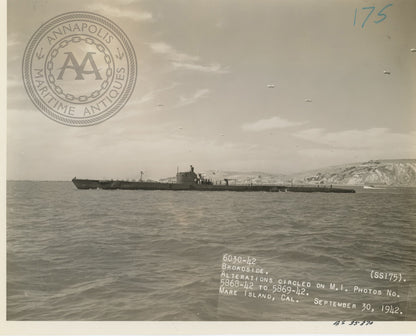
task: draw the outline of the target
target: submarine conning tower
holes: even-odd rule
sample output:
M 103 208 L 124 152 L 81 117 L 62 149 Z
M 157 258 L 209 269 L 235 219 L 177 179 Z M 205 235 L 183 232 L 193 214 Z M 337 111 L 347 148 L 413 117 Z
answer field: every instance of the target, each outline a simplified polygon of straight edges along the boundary
M 190 169 L 190 171 L 186 172 L 177 172 L 176 178 L 176 182 L 179 184 L 198 184 L 211 185 L 214 183 L 209 179 L 207 179 L 202 176 L 202 174 L 197 175 L 194 170 L 194 168 L 191 164 Z
M 194 168 L 191 164 L 190 169 L 190 171 L 186 172 L 178 172 L 176 175 L 176 182 L 179 183 L 198 183 L 198 177 L 196 173 L 194 172 Z

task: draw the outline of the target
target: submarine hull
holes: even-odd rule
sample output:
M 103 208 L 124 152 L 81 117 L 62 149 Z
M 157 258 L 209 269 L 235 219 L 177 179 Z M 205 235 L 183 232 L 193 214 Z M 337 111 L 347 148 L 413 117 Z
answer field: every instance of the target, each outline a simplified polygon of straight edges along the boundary
M 230 185 L 183 183 L 171 183 L 151 182 L 129 181 L 97 180 L 79 179 L 74 178 L 72 181 L 78 189 L 92 189 L 115 190 L 163 190 L 182 191 L 186 190 L 191 191 L 224 191 L 247 192 L 315 192 L 338 193 L 355 193 L 355 190 L 341 188 L 293 186 L 273 185 Z

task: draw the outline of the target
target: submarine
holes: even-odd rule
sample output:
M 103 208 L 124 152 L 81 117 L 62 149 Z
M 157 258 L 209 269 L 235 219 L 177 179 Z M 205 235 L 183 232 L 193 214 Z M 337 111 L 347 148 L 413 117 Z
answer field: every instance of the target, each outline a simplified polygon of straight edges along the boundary
M 246 192 L 315 192 L 338 193 L 355 193 L 355 189 L 336 188 L 321 186 L 296 186 L 274 185 L 252 185 L 254 184 L 244 185 L 229 185 L 229 179 L 224 179 L 224 183 L 214 183 L 209 179 L 203 177 L 202 174 L 196 174 L 191 164 L 190 171 L 182 172 L 177 172 L 176 177 L 176 182 L 172 183 L 167 182 L 139 181 L 115 180 L 105 180 L 79 179 L 75 177 L 71 180 L 77 189 L 85 190 L 89 189 L 118 190 L 161 190 L 184 191 L 223 191 Z

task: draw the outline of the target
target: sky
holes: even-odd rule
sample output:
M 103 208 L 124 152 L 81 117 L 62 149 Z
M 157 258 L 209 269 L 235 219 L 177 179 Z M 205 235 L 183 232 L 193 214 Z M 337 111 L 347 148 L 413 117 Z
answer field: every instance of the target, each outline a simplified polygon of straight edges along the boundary
M 416 45 L 416 0 L 367 1 L 341 0 L 192 0 L 115 0 L 95 1 L 19 0 L 8 2 L 7 67 L 7 178 L 13 180 L 69 180 L 76 176 L 80 178 L 138 178 L 142 170 L 147 178 L 156 179 L 175 175 L 176 169 L 185 170 L 192 164 L 198 172 L 213 169 L 233 171 L 257 171 L 288 174 L 326 166 L 380 159 L 416 159 L 416 52 L 410 52 Z M 49 119 L 34 106 L 24 89 L 21 71 L 24 50 L 33 33 L 45 22 L 57 15 L 72 11 L 88 11 L 103 15 L 117 24 L 129 38 L 137 55 L 138 75 L 135 89 L 129 101 L 119 113 L 100 124 L 88 127 L 68 127 Z M 361 27 L 370 10 L 362 8 L 375 5 L 375 10 Z M 378 23 L 373 22 L 383 18 L 378 12 L 391 3 L 384 11 L 385 19 Z

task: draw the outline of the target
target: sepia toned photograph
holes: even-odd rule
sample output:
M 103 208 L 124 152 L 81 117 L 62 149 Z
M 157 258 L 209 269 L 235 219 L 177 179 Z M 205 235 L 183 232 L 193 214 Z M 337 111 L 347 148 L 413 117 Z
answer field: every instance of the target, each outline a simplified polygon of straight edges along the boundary
M 325 322 L 332 330 L 369 331 L 380 322 L 416 322 L 416 2 L 411 0 L 380 1 L 318 0 L 90 0 L 7 0 L 7 73 L 6 272 L 6 321 L 148 321 L 219 322 L 228 321 L 299 322 Z

